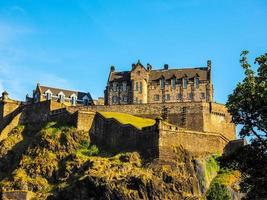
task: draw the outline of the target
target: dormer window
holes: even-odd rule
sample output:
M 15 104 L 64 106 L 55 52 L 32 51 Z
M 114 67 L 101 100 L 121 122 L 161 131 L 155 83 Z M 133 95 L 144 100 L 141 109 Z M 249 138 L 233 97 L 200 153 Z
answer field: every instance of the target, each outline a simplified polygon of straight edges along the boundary
M 83 104 L 87 106 L 89 105 L 89 99 L 87 95 L 86 94 L 83 98 Z
M 51 100 L 52 98 L 52 92 L 49 90 L 45 92 L 46 98 L 46 100 Z
M 71 104 L 72 106 L 76 106 L 77 100 L 77 96 L 74 94 L 72 94 L 71 97 Z
M 58 95 L 59 102 L 64 103 L 65 99 L 65 96 L 63 92 L 61 91 Z

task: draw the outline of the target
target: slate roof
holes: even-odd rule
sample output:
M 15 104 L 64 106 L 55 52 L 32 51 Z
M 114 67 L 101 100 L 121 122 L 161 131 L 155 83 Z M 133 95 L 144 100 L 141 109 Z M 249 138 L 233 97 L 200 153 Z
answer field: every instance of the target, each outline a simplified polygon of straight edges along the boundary
M 200 68 L 188 68 L 178 69 L 174 69 L 162 70 L 164 69 L 158 70 L 151 70 L 149 74 L 149 80 L 151 81 L 161 79 L 159 78 L 163 77 L 166 79 L 170 79 L 174 77 L 175 77 L 178 79 L 180 79 L 184 77 L 191 78 L 195 78 L 193 77 L 198 76 L 199 78 L 199 80 L 207 80 L 208 76 L 208 68 L 206 67 L 202 67 Z
M 174 77 L 175 77 L 178 79 L 180 79 L 186 76 L 190 79 L 196 77 L 194 76 L 198 76 L 199 78 L 199 80 L 207 80 L 208 78 L 208 68 L 206 67 L 200 67 L 196 68 L 188 68 L 176 69 L 172 69 L 164 70 L 166 69 L 153 70 L 149 71 L 149 80 L 151 81 L 161 79 L 159 78 L 163 77 L 166 79 L 170 79 Z M 113 71 L 115 72 L 111 72 L 109 79 L 109 82 L 115 81 L 119 82 L 126 81 L 130 81 L 130 75 L 131 71 L 127 71 L 117 72 Z
M 123 81 L 130 81 L 130 71 L 123 71 L 121 72 L 111 72 L 109 79 L 109 82 L 116 81 L 120 82 Z
M 42 94 L 43 94 L 48 90 L 49 90 L 53 93 L 51 94 L 57 95 L 62 91 L 64 93 L 65 97 L 70 98 L 72 94 L 76 94 L 77 98 L 80 100 L 86 95 L 90 98 L 88 99 L 92 99 L 90 93 L 81 92 L 72 90 L 68 90 L 59 88 L 55 88 L 46 86 L 43 86 L 39 85 L 39 89 L 40 89 Z

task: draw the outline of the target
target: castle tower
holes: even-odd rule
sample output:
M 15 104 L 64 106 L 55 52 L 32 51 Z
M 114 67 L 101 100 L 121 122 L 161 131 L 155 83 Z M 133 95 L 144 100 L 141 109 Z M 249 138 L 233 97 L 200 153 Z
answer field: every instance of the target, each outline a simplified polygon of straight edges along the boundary
M 134 104 L 138 104 L 147 103 L 148 95 L 147 91 L 148 85 L 148 75 L 147 68 L 146 70 L 142 64 L 141 63 L 139 59 L 137 63 L 132 65 L 131 75 L 132 89 L 132 101 Z

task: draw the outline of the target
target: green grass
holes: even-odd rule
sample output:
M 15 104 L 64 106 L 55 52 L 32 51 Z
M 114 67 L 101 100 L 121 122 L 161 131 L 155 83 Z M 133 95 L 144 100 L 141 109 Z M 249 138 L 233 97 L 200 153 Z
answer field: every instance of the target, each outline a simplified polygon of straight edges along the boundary
M 144 127 L 151 126 L 155 124 L 155 120 L 153 119 L 137 117 L 129 114 L 114 112 L 100 112 L 100 114 L 104 116 L 106 118 L 113 118 L 119 121 L 120 123 L 125 124 L 130 124 L 139 129 L 142 129 Z

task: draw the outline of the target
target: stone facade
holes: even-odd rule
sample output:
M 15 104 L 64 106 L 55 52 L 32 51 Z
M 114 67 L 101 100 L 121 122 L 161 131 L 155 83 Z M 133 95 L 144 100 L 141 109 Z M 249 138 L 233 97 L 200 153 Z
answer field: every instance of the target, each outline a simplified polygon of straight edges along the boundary
M 148 63 L 146 68 L 138 61 L 137 63 L 132 65 L 131 71 L 125 71 L 119 72 L 115 71 L 115 67 L 113 65 L 111 68 L 105 92 L 105 105 L 132 104 L 161 103 L 170 102 L 212 102 L 213 98 L 213 88 L 211 76 L 211 61 L 208 61 L 206 67 L 175 69 L 169 69 L 168 65 L 164 65 L 164 69 L 152 70 L 152 66 Z

